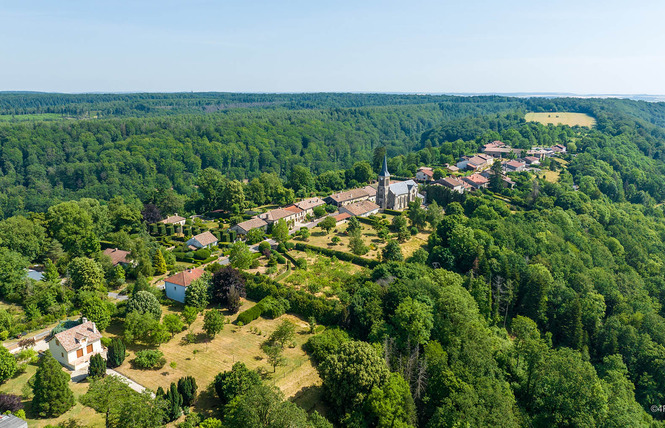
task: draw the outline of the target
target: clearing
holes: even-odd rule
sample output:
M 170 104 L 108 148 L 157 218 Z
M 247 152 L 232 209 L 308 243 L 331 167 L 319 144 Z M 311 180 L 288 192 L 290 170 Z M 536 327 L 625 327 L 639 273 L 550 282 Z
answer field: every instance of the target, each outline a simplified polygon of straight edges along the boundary
M 203 316 L 199 316 L 191 327 L 191 331 L 198 336 L 198 343 L 184 344 L 181 339 L 187 334 L 186 330 L 178 334 L 168 342 L 159 347 L 167 361 L 165 366 L 159 370 L 140 370 L 132 368 L 130 362 L 134 357 L 135 351 L 147 348 L 142 346 L 127 346 L 129 355 L 123 364 L 115 370 L 147 388 L 155 390 L 160 386 L 166 390 L 171 382 L 176 382 L 181 377 L 191 375 L 195 377 L 199 388 L 199 397 L 192 410 L 211 416 L 217 407 L 217 396 L 208 387 L 219 372 L 230 370 L 235 362 L 241 361 L 250 369 L 260 368 L 265 370 L 266 376 L 264 382 L 278 386 L 285 395 L 307 410 L 311 410 L 319 400 L 313 398 L 320 394 L 320 378 L 308 355 L 302 350 L 302 346 L 311 336 L 308 332 L 309 324 L 294 316 L 286 314 L 276 319 L 259 318 L 247 325 L 241 327 L 231 324 L 226 324 L 223 330 L 209 343 L 202 332 Z M 285 364 L 277 367 L 276 372 L 270 367 L 260 346 L 284 319 L 292 321 L 296 326 L 295 348 L 286 347 L 284 351 Z M 163 314 L 180 313 L 176 308 L 163 306 Z M 243 300 L 241 312 L 255 305 L 255 302 Z M 232 323 L 238 315 L 226 316 Z M 108 330 L 114 331 L 116 326 L 111 326 Z
M 596 126 L 596 120 L 592 117 L 583 113 L 561 112 L 538 112 L 540 113 L 530 112 L 525 115 L 525 120 L 529 122 L 538 122 L 544 125 L 552 124 L 556 125 L 563 124 L 561 125 L 591 127 Z

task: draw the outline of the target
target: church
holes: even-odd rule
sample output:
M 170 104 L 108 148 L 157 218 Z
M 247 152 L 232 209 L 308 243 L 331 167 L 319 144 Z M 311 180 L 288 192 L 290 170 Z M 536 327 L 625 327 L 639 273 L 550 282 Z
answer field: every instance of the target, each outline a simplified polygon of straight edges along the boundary
M 387 165 L 387 157 L 384 157 L 383 166 L 378 178 L 378 184 L 376 196 L 376 203 L 382 209 L 402 210 L 407 208 L 409 203 L 414 201 L 418 198 L 424 199 L 418 192 L 418 184 L 413 180 L 408 180 L 390 184 L 390 174 Z

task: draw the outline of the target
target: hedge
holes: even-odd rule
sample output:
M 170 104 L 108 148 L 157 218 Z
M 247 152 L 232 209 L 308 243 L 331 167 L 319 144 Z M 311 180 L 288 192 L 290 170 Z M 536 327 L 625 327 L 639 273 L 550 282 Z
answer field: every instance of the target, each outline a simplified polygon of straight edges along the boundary
M 251 308 L 238 314 L 236 321 L 236 323 L 242 322 L 244 326 L 256 319 L 261 315 L 263 311 L 263 306 L 262 308 L 261 301 Z
M 357 216 L 358 221 L 362 223 L 368 224 L 373 226 L 375 224 L 375 220 L 369 218 Z
M 300 242 L 295 245 L 296 250 L 303 251 L 310 250 L 331 257 L 335 257 L 340 260 L 351 262 L 351 263 L 370 268 L 376 267 L 379 263 L 378 261 L 368 259 L 352 254 L 336 250 L 320 247 L 305 244 Z
M 387 214 L 396 215 L 400 215 L 404 212 L 400 211 L 391 209 L 385 209 L 384 208 L 383 213 Z

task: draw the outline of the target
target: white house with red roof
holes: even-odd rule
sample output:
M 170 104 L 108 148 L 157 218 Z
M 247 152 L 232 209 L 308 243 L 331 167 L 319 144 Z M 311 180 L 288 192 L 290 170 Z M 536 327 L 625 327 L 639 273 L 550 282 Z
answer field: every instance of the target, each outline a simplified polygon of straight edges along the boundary
M 194 236 L 186 242 L 186 245 L 194 247 L 197 249 L 205 248 L 209 248 L 217 245 L 218 241 L 217 237 L 209 231 L 206 231 L 202 233 Z
M 185 291 L 188 286 L 203 275 L 204 271 L 203 269 L 187 269 L 169 277 L 164 280 L 164 287 L 167 297 L 170 299 L 185 303 Z
M 104 349 L 101 343 L 102 334 L 98 330 L 94 322 L 82 317 L 82 323 L 65 331 L 55 334 L 53 338 L 49 341 L 49 349 L 54 358 L 64 366 L 74 371 L 78 370 L 87 366 L 91 357 L 96 354 L 104 353 Z
M 416 180 L 421 181 L 429 181 L 433 179 L 434 171 L 433 173 L 433 168 L 427 167 L 420 167 L 416 173 Z

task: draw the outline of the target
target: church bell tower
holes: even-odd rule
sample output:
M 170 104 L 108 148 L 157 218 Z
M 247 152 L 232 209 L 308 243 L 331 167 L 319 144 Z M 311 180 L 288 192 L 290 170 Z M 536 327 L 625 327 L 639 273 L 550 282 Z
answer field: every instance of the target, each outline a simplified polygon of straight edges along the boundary
M 388 172 L 387 161 L 387 156 L 384 156 L 383 166 L 378 178 L 378 185 L 376 198 L 377 202 L 381 209 L 386 209 L 388 202 L 388 197 L 390 182 L 390 173 Z

